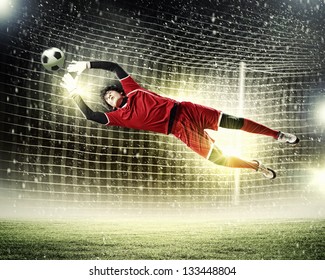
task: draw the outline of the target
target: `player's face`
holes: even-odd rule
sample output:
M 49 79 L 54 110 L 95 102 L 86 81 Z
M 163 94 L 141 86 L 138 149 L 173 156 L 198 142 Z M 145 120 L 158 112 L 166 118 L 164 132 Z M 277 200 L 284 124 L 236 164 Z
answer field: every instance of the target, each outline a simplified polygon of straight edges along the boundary
M 123 98 L 123 95 L 120 93 L 114 90 L 111 90 L 107 91 L 104 97 L 105 101 L 110 105 L 115 108 L 118 108 L 122 102 Z

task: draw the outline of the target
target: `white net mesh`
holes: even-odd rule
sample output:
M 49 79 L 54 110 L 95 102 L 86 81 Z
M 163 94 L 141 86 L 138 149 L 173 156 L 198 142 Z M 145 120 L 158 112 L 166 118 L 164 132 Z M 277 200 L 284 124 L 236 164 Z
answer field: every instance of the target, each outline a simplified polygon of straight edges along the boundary
M 314 183 L 314 169 L 324 167 L 324 126 L 316 117 L 317 104 L 324 102 L 324 26 L 317 24 L 322 17 L 321 6 L 301 3 L 304 16 L 296 12 L 297 7 L 258 5 L 240 8 L 232 4 L 209 6 L 193 6 L 187 9 L 173 9 L 171 4 L 154 7 L 141 8 L 123 2 L 111 4 L 88 3 L 83 5 L 68 4 L 58 8 L 42 1 L 37 5 L 31 1 L 18 11 L 16 17 L 1 27 L 1 85 L 1 136 L 0 140 L 1 164 L 1 203 L 11 211 L 28 208 L 37 211 L 46 209 L 107 210 L 120 209 L 153 210 L 170 209 L 218 209 L 232 206 L 235 198 L 240 205 L 272 204 L 309 203 L 312 197 L 322 197 L 320 186 Z M 40 64 L 40 53 L 53 45 L 65 51 L 68 62 L 74 60 L 106 60 L 118 62 L 144 87 L 163 95 L 214 107 L 230 114 L 240 114 L 278 130 L 296 133 L 303 141 L 296 147 L 280 144 L 268 137 L 221 129 L 217 133 L 211 132 L 221 150 L 239 152 L 241 156 L 260 160 L 278 171 L 278 179 L 270 181 L 249 170 L 241 170 L 238 193 L 235 197 L 235 170 L 216 166 L 201 158 L 172 136 L 159 135 L 142 131 L 102 126 L 85 120 L 75 105 L 59 86 L 63 72 L 47 73 Z M 83 97 L 88 105 L 95 110 L 102 111 L 98 94 L 101 88 L 116 81 L 113 74 L 100 70 L 90 70 L 82 74 L 80 83 L 85 93 Z M 239 103 L 239 62 L 246 62 L 244 104 Z

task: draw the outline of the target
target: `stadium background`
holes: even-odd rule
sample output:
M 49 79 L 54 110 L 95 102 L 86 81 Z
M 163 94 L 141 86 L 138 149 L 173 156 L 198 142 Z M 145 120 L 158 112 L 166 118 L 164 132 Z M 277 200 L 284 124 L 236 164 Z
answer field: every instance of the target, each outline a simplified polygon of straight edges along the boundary
M 251 216 L 260 211 L 271 216 L 276 213 L 283 215 L 309 215 L 324 216 L 324 183 L 316 180 L 315 174 L 322 178 L 325 166 L 324 155 L 324 122 L 318 119 L 318 105 L 325 101 L 324 78 L 324 2 L 308 1 L 155 1 L 62 1 L 50 3 L 42 1 L 18 1 L 14 15 L 1 21 L 1 75 L 0 194 L 2 215 L 84 214 L 141 213 L 185 213 L 192 211 L 199 213 L 214 213 L 247 210 Z M 236 171 L 216 166 L 203 159 L 172 137 L 128 129 L 107 127 L 86 121 L 59 85 L 63 72 L 51 73 L 45 71 L 40 63 L 41 51 L 53 46 L 58 47 L 65 52 L 67 61 L 78 60 L 112 60 L 118 62 L 143 86 L 162 95 L 211 106 L 232 114 L 243 115 L 277 129 L 296 133 L 302 140 L 300 146 L 292 147 L 278 143 L 269 138 L 221 129 L 214 135 L 217 145 L 226 150 L 239 151 L 243 157 L 260 159 L 278 171 L 278 179 L 270 181 L 251 171 Z M 98 70 L 84 72 L 80 81 L 84 91 L 83 97 L 93 109 L 102 110 L 98 95 L 99 90 L 107 84 L 116 82 L 113 74 Z M 245 62 L 245 88 L 243 103 L 240 98 L 240 63 Z

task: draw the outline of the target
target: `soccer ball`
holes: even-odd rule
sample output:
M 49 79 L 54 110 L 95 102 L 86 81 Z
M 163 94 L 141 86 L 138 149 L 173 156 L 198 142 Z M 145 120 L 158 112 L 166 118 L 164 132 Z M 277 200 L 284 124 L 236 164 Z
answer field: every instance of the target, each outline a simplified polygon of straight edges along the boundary
M 64 53 L 59 49 L 54 47 L 44 51 L 41 56 L 41 60 L 42 64 L 45 68 L 46 69 L 50 71 L 56 71 L 63 67 L 63 66 L 65 59 Z

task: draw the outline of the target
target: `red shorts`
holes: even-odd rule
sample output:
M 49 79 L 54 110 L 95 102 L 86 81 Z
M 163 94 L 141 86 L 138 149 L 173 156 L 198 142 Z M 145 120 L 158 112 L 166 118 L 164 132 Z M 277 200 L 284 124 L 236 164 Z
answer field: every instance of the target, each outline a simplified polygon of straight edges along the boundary
M 190 148 L 197 153 L 206 158 L 207 158 L 209 152 L 214 141 L 207 133 L 204 129 L 208 129 L 217 130 L 218 128 L 219 120 L 221 115 L 221 111 L 205 106 L 200 105 L 189 102 L 181 102 L 178 106 L 174 122 L 172 128 L 171 133 L 176 137 L 182 141 Z

